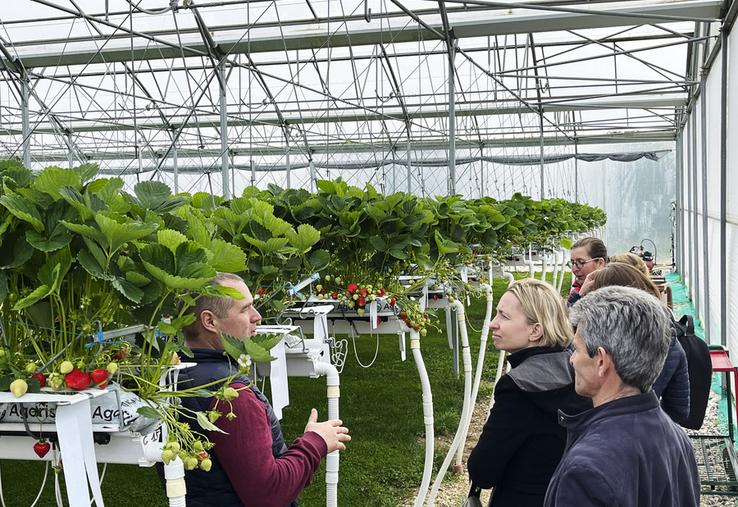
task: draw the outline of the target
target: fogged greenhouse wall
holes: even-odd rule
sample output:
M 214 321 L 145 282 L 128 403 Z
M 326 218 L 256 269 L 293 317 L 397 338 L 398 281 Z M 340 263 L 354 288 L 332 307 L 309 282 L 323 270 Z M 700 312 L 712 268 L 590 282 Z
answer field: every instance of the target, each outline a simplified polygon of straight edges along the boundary
M 624 163 L 607 160 L 599 162 L 579 162 L 579 200 L 604 209 L 608 217 L 604 240 L 610 253 L 628 252 L 632 246 L 643 244 L 645 249 L 656 254 L 658 263 L 672 263 L 672 205 L 675 199 L 675 162 L 675 143 L 627 144 L 628 151 L 649 151 L 670 150 L 657 161 L 642 159 L 634 162 Z M 587 146 L 587 152 L 612 152 L 617 147 L 623 147 L 627 145 Z M 656 247 L 655 253 L 651 244 L 643 239 L 652 240 Z

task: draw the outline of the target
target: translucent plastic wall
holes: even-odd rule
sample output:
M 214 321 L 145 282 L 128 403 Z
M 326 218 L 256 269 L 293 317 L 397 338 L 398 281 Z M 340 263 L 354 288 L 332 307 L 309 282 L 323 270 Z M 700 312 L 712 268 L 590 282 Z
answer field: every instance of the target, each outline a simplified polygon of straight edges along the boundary
M 738 353 L 738 267 L 734 260 L 738 254 L 738 196 L 734 190 L 738 184 L 738 81 L 738 42 L 732 33 L 727 40 L 727 73 L 723 67 L 724 46 L 711 66 L 701 93 L 694 103 L 678 141 L 677 210 L 677 267 L 687 285 L 710 344 L 726 344 L 732 352 Z M 724 120 L 726 147 L 724 162 L 721 147 L 722 124 Z M 725 111 L 721 102 L 724 87 L 726 102 Z M 725 245 L 721 241 L 721 229 L 725 227 Z M 723 264 L 726 271 L 724 277 L 721 269 Z M 724 182 L 720 173 L 725 169 Z M 721 209 L 724 202 L 725 214 Z
M 602 208 L 607 214 L 608 219 L 603 238 L 611 254 L 627 252 L 631 247 L 643 245 L 644 249 L 654 253 L 659 264 L 670 264 L 672 259 L 672 207 L 675 197 L 676 154 L 674 142 L 662 143 L 637 143 L 626 145 L 587 146 L 585 151 L 595 153 L 612 152 L 618 149 L 626 151 L 654 151 L 665 152 L 658 161 L 643 159 L 626 163 L 609 160 L 578 163 L 578 200 Z

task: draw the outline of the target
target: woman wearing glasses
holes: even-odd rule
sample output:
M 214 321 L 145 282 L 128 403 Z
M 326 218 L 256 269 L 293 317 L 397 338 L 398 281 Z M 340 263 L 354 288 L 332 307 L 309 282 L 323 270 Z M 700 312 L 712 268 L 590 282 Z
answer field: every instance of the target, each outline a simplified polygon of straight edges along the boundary
M 607 259 L 607 249 L 604 243 L 600 239 L 592 237 L 585 237 L 574 243 L 571 249 L 571 259 L 568 264 L 571 268 L 574 279 L 572 285 L 572 289 L 567 300 L 567 306 L 571 306 L 581 297 L 579 293 L 587 275 L 605 266 Z
M 569 413 L 578 413 L 591 407 L 591 401 L 576 394 L 573 383 L 573 371 L 569 363 L 571 353 L 568 349 L 573 334 L 562 299 L 551 285 L 534 279 L 515 281 L 501 297 L 496 308 L 496 315 L 489 325 L 496 349 L 509 352 L 508 359 L 512 369 L 497 382 L 494 392 L 494 403 L 477 444 L 468 459 L 468 470 L 472 484 L 484 489 L 495 488 L 489 506 L 498 507 L 538 507 L 542 505 L 549 481 L 562 456 L 566 441 L 566 432 L 558 423 L 558 409 Z

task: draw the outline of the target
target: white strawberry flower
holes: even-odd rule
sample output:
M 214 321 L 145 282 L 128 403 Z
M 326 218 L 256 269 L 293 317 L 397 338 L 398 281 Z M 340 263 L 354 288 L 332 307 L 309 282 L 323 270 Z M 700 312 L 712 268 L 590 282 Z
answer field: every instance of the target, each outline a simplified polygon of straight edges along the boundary
M 245 368 L 250 367 L 252 363 L 250 355 L 246 354 L 241 354 L 238 359 L 237 361 L 239 365 L 241 368 Z

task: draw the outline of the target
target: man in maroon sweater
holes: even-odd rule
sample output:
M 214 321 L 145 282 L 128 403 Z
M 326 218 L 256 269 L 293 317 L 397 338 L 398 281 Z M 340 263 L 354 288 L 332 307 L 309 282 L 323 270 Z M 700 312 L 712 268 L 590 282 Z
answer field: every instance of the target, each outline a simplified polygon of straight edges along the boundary
M 340 420 L 317 422 L 317 411 L 312 409 L 303 435 L 295 440 L 289 448 L 285 445 L 279 424 L 268 401 L 246 378 L 239 378 L 231 385 L 241 393 L 232 403 L 234 418 L 220 417 L 215 424 L 226 433 L 211 432 L 208 436 L 215 445 L 212 454 L 213 467 L 209 473 L 197 469 L 186 473 L 188 507 L 223 506 L 234 507 L 280 507 L 297 505 L 297 496 L 309 484 L 323 457 L 335 450 L 345 450 L 345 445 L 351 438 Z M 227 376 L 237 368 L 223 352 L 221 333 L 242 339 L 254 335 L 261 316 L 254 306 L 251 292 L 241 278 L 236 275 L 220 273 L 212 283 L 233 288 L 242 294 L 242 299 L 200 297 L 194 310 L 196 321 L 185 329 L 186 345 L 192 349 L 198 365 L 188 370 L 186 375 L 193 385 L 202 385 Z M 206 398 L 186 398 L 183 404 L 193 410 L 212 410 L 216 398 Z

